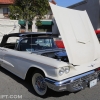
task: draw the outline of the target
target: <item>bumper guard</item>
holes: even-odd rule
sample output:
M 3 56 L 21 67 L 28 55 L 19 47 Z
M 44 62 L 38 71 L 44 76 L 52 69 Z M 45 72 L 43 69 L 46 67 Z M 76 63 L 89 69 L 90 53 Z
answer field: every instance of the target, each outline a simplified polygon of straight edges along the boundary
M 62 91 L 66 91 L 73 92 L 78 91 L 84 89 L 84 88 L 89 86 L 89 82 L 95 79 L 98 79 L 99 81 L 99 76 L 100 74 L 97 72 L 93 70 L 94 71 L 90 71 L 80 75 L 75 76 L 71 78 L 66 79 L 61 81 L 57 81 L 47 78 L 45 78 L 45 81 L 48 87 L 53 90 L 58 92 Z

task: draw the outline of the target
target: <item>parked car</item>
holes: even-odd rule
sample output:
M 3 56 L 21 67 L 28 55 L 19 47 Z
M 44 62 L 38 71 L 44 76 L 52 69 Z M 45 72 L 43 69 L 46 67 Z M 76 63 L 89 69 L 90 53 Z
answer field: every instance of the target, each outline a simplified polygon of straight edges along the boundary
M 81 90 L 87 87 L 87 86 L 91 88 L 92 87 L 96 85 L 99 80 L 100 72 L 100 45 L 97 39 L 90 22 L 87 16 L 86 12 L 82 11 L 70 10 L 66 8 L 65 9 L 61 7 L 61 8 L 55 5 L 51 4 L 50 4 L 56 20 L 65 48 L 66 49 L 61 49 L 56 46 L 54 41 L 52 35 L 46 34 L 45 36 L 43 33 L 39 34 L 33 33 L 17 33 L 5 35 L 2 40 L 0 46 L 0 65 L 12 73 L 23 79 L 30 79 L 32 83 L 33 88 L 35 91 L 39 96 L 45 96 L 48 91 L 49 88 L 55 91 L 59 92 L 64 91 L 68 91 L 73 92 Z M 18 37 L 14 43 L 8 43 L 8 39 L 12 37 Z M 80 33 L 80 30 L 85 33 L 84 34 Z
M 2 41 L 0 45 L 0 65 L 4 68 L 8 70 L 12 73 L 23 79 L 30 79 L 32 83 L 33 87 L 37 94 L 41 96 L 46 94 L 47 90 L 47 86 L 48 87 L 54 90 L 55 90 L 54 87 L 58 88 L 57 91 L 59 91 L 60 85 L 56 87 L 56 85 L 53 85 L 57 83 L 61 84 L 57 81 L 53 82 L 55 83 L 50 83 L 54 80 L 61 80 L 60 77 L 58 79 L 58 75 L 62 75 L 63 73 L 63 67 L 66 72 L 66 75 L 70 70 L 69 65 L 66 63 L 65 62 L 68 62 L 68 57 L 65 50 L 57 48 L 54 41 L 53 42 L 53 37 L 43 34 L 36 33 L 38 34 L 32 33 L 14 33 L 12 34 L 4 35 Z M 11 38 L 15 37 L 17 38 L 15 43 L 10 43 L 6 42 Z M 19 40 L 18 38 L 19 36 Z M 64 62 L 62 62 L 63 60 Z
M 13 34 L 5 35 L 2 40 L 0 50 L 0 65 L 4 68 L 8 70 L 12 73 L 23 79 L 30 79 L 32 82 L 33 87 L 35 91 L 38 95 L 43 96 L 47 93 L 47 89 L 49 88 L 55 91 L 65 91 L 65 90 L 73 92 L 76 91 L 80 90 L 84 86 L 86 86 L 82 83 L 87 84 L 83 82 L 85 81 L 89 81 L 87 82 L 97 79 L 99 74 L 97 74 L 98 72 L 94 70 L 80 74 L 77 76 L 75 76 L 75 73 L 77 73 L 78 70 L 76 70 L 72 64 L 69 64 L 68 57 L 66 53 L 65 49 L 60 49 L 56 47 L 54 40 L 53 42 L 53 37 L 49 36 L 44 36 L 44 34 L 26 33 L 15 33 Z M 11 37 L 18 37 L 20 38 L 16 40 L 16 43 L 7 43 L 7 40 Z M 82 73 L 80 72 L 78 72 L 78 73 Z

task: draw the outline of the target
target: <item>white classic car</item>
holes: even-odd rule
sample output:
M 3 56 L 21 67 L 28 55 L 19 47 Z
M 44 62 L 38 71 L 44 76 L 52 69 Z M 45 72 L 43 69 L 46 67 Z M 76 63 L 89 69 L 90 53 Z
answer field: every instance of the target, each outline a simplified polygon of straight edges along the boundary
M 65 8 L 56 6 L 57 5 L 50 4 L 52 10 L 58 27 L 63 41 L 64 43 L 65 49 L 66 50 L 57 48 L 54 42 L 52 37 L 48 35 L 31 33 L 17 33 L 6 35 L 4 36 L 0 45 L 0 65 L 4 68 L 8 70 L 12 73 L 23 79 L 30 79 L 32 83 L 33 87 L 35 91 L 39 96 L 43 96 L 47 94 L 48 88 L 52 89 L 52 90 L 60 92 L 61 91 L 68 91 L 73 92 L 78 91 L 85 88 L 85 87 L 89 86 L 90 88 L 97 84 L 100 74 L 99 75 L 100 69 L 100 45 L 98 40 L 94 32 L 93 28 L 87 15 L 85 11 L 78 11 Z M 10 38 L 8 37 L 19 37 L 19 39 L 17 39 L 15 43 L 9 43 L 6 41 Z

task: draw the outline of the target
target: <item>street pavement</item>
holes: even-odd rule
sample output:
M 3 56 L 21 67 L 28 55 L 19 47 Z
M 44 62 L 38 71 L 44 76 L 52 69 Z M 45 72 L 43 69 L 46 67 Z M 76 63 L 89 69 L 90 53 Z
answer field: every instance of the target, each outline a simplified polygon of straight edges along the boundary
M 50 91 L 47 97 L 45 98 L 41 98 L 35 94 L 32 87 L 30 83 L 19 78 L 6 70 L 2 68 L 0 68 L 0 100 L 100 100 L 100 82 L 98 82 L 98 84 L 90 89 L 91 88 L 86 88 L 83 90 L 75 93 L 63 92 L 58 93 L 53 91 Z M 18 97 L 19 95 L 19 99 Z

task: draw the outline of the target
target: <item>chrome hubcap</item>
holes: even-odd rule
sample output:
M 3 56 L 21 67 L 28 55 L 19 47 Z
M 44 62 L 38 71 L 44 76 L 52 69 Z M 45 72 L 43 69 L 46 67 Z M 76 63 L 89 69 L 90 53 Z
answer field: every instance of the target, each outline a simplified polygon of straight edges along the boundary
M 43 77 L 39 76 L 35 78 L 37 79 L 36 80 L 35 84 L 37 87 L 39 91 L 44 91 L 46 89 L 46 85 Z
M 32 79 L 32 83 L 35 91 L 36 91 L 36 93 L 42 96 L 46 94 L 47 90 L 47 86 L 45 82 L 44 77 L 39 73 L 35 73 Z

